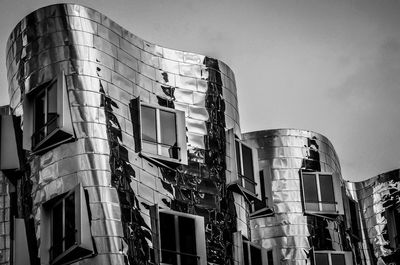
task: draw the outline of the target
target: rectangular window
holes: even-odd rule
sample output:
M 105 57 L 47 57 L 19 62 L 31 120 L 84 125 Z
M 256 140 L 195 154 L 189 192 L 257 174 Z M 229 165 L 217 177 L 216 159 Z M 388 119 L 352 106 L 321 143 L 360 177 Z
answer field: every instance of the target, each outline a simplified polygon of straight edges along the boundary
M 254 170 L 253 152 L 252 148 L 248 147 L 243 143 L 238 140 L 240 139 L 235 139 L 235 144 L 236 158 L 238 175 L 241 181 L 242 186 L 248 191 L 249 191 L 253 194 L 256 194 L 256 186 Z
M 205 265 L 206 263 L 204 221 L 203 217 L 167 210 L 158 210 L 156 205 L 151 207 L 151 213 L 153 232 L 153 244 L 156 256 L 155 261 L 159 260 L 160 264 L 179 265 Z
M 350 230 L 352 235 L 359 239 L 360 238 L 361 238 L 360 232 L 360 228 L 358 214 L 359 209 L 358 204 L 358 203 L 351 199 L 348 199 L 349 204 L 350 218 L 350 225 L 351 223 Z
M 23 130 L 23 149 L 30 150 L 37 152 L 53 147 L 73 138 L 74 134 L 73 130 L 68 97 L 68 93 L 64 74 L 60 73 L 57 77 L 50 81 L 40 85 L 27 93 L 24 99 L 23 106 L 24 115 Z
M 400 248 L 400 205 L 397 205 L 386 210 L 385 217 L 386 215 L 387 223 L 387 229 L 390 243 L 389 243 L 391 248 L 396 249 Z
M 342 198 L 336 198 L 335 191 L 335 185 L 334 180 L 332 174 L 317 173 L 311 172 L 302 172 L 302 186 L 304 205 L 306 211 L 312 212 L 333 213 L 337 213 L 339 209 L 336 201 Z
M 184 112 L 169 108 L 159 106 L 155 106 L 143 103 L 138 98 L 131 101 L 131 113 L 134 129 L 140 132 L 135 132 L 135 137 L 139 144 L 136 144 L 136 151 L 154 158 L 170 162 L 176 162 L 182 164 L 187 164 L 187 148 L 186 137 L 185 116 Z
M 352 253 L 350 252 L 336 251 L 314 251 L 314 255 L 315 265 L 352 265 Z
M 273 249 L 266 249 L 259 246 L 246 240 L 243 240 L 243 255 L 244 265 L 274 265 Z
M 62 264 L 67 263 L 93 255 L 93 245 L 90 233 L 90 229 L 86 202 L 82 186 L 78 185 L 75 189 L 54 198 L 44 204 L 43 208 L 41 237 L 43 245 L 41 256 L 51 264 Z

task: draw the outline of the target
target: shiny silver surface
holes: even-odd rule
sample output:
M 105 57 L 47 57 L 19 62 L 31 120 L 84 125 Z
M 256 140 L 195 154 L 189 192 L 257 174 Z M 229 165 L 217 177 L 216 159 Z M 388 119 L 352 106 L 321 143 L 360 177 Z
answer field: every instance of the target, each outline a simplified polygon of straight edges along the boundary
M 365 240 L 363 246 L 362 246 L 367 260 L 367 264 L 374 264 L 380 259 L 384 259 L 387 263 L 395 261 L 399 264 L 399 254 L 396 255 L 396 250 L 391 247 L 390 244 L 387 215 L 384 213 L 391 207 L 399 205 L 400 201 L 400 171 L 399 169 L 383 173 L 379 175 L 361 182 L 349 183 L 347 185 L 349 191 L 354 199 L 358 200 L 360 205 L 362 225 L 365 232 Z
M 97 251 L 97 256 L 81 261 L 76 264 L 129 264 L 144 264 L 150 253 L 134 250 L 153 243 L 149 240 L 135 241 L 139 235 L 129 236 L 127 231 L 137 231 L 144 234 L 146 229 L 138 220 L 129 220 L 121 212 L 121 207 L 128 207 L 131 214 L 137 213 L 147 226 L 151 227 L 148 206 L 158 204 L 162 207 L 204 216 L 206 221 L 207 249 L 207 260 L 212 263 L 220 263 L 233 258 L 232 252 L 224 248 L 231 243 L 222 234 L 235 232 L 237 226 L 247 232 L 246 209 L 241 195 L 226 192 L 226 175 L 231 171 L 226 165 L 233 157 L 226 145 L 225 132 L 231 129 L 240 137 L 239 118 L 234 74 L 230 68 L 222 62 L 202 55 L 168 49 L 143 40 L 124 29 L 103 14 L 89 8 L 72 4 L 60 4 L 42 8 L 23 18 L 10 35 L 7 45 L 7 73 L 9 84 L 10 106 L 13 114 L 23 122 L 24 116 L 22 105 L 27 93 L 39 85 L 54 78 L 60 72 L 65 72 L 72 120 L 77 140 L 54 148 L 41 155 L 28 156 L 30 186 L 26 187 L 32 196 L 31 210 L 35 225 L 36 247 L 40 250 L 40 207 L 45 201 L 72 188 L 78 183 L 82 183 L 88 194 L 91 217 L 91 231 Z M 185 111 L 187 144 L 189 158 L 188 166 L 180 166 L 175 170 L 170 170 L 151 160 L 145 159 L 134 151 L 135 139 L 129 105 L 130 101 L 138 96 L 142 102 L 157 105 L 172 102 L 175 109 Z M 116 173 L 114 150 L 115 146 L 126 151 L 128 159 L 116 161 L 123 169 L 123 176 L 130 184 L 126 192 L 112 180 Z M 135 196 L 137 203 L 122 205 L 122 196 Z M 116 123 L 121 136 L 118 140 L 109 127 Z M 227 215 L 223 222 L 219 219 Z
M 351 248 L 346 238 L 343 215 L 329 216 L 305 214 L 303 209 L 302 202 L 300 171 L 305 169 L 318 172 L 329 172 L 338 176 L 343 185 L 339 160 L 334 148 L 328 139 L 322 135 L 314 132 L 295 129 L 278 129 L 252 132 L 243 134 L 243 141 L 258 149 L 260 170 L 264 170 L 265 181 L 270 184 L 269 201 L 274 211 L 273 215 L 250 219 L 250 226 L 253 242 L 257 242 L 265 248 L 276 248 L 280 264 L 310 264 L 311 249 L 317 250 L 351 251 Z

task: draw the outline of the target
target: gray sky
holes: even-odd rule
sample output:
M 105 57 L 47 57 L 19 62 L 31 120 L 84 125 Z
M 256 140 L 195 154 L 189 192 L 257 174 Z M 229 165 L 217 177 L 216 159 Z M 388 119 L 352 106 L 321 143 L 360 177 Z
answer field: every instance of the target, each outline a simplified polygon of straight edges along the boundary
M 343 176 L 347 179 L 360 180 L 400 167 L 400 0 L 337 0 L 333 1 L 323 0 L 241 0 L 173 0 L 85 0 L 81 1 L 67 0 L 91 7 L 105 14 L 133 33 L 146 40 L 167 47 L 204 54 L 223 60 L 232 68 L 236 75 L 242 131 L 281 128 L 298 128 L 312 130 L 323 134 L 331 140 L 340 158 Z M 7 39 L 12 29 L 24 16 L 40 7 L 62 1 L 0 0 L 0 101 L 1 105 L 8 104 L 7 85 L 4 54 Z

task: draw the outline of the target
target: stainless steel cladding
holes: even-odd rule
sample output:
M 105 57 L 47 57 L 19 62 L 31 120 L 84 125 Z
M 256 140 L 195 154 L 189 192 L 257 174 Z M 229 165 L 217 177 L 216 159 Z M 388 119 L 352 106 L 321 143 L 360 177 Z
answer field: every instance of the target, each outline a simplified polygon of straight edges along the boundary
M 399 264 L 400 258 L 400 171 L 399 169 L 384 173 L 364 181 L 352 183 L 348 183 L 348 188 L 353 198 L 360 203 L 362 225 L 366 234 L 364 240 L 363 249 L 366 254 L 368 264 L 395 264 Z
M 19 206 L 26 221 L 29 247 L 32 263 L 40 256 L 41 264 L 71 262 L 79 264 L 145 264 L 149 261 L 159 262 L 163 259 L 178 259 L 187 264 L 195 264 L 236 262 L 232 252 L 232 234 L 239 223 L 247 230 L 246 214 L 237 217 L 236 209 L 245 208 L 242 196 L 227 190 L 227 173 L 232 179 L 230 166 L 234 154 L 230 153 L 226 131 L 230 130 L 240 137 L 238 107 L 234 75 L 231 69 L 221 61 L 197 54 L 169 49 L 147 42 L 132 34 L 104 15 L 92 9 L 72 4 L 60 4 L 42 8 L 28 15 L 14 29 L 7 43 L 7 63 L 11 112 L 20 123 L 23 134 L 19 140 L 21 149 L 26 151 L 24 171 L 18 186 L 22 195 Z M 188 230 L 188 235 L 196 231 L 195 244 L 187 242 L 187 254 L 182 254 L 187 240 L 183 236 L 174 243 L 174 247 L 161 253 L 160 246 L 169 240 L 163 233 L 159 241 L 160 225 L 171 224 L 160 233 L 175 231 L 169 239 Z M 76 243 L 83 260 L 79 262 L 66 252 L 79 253 L 69 241 Z M 55 232 L 56 220 L 65 225 Z M 203 239 L 197 234 L 203 231 Z
M 330 141 L 322 135 L 314 132 L 294 129 L 278 129 L 252 132 L 243 134 L 243 141 L 249 145 L 257 148 L 259 161 L 261 184 L 264 190 L 263 194 L 274 211 L 273 214 L 251 218 L 250 225 L 252 241 L 260 244 L 265 248 L 274 250 L 281 264 L 309 264 L 313 260 L 318 264 L 353 264 L 352 244 L 346 232 L 342 189 L 343 191 L 344 186 L 338 157 Z

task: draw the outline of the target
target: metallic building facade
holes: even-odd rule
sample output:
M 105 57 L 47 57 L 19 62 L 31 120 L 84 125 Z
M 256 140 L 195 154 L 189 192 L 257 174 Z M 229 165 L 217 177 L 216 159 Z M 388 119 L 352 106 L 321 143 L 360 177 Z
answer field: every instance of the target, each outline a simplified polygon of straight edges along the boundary
M 72 4 L 60 4 L 42 8 L 28 15 L 13 30 L 7 44 L 7 63 L 11 112 L 16 125 L 17 144 L 23 169 L 15 176 L 18 195 L 18 216 L 24 218 L 31 264 L 48 264 L 57 250 L 55 246 L 46 254 L 47 223 L 56 218 L 55 208 L 50 210 L 53 219 L 46 221 L 44 217 L 51 201 L 60 200 L 66 217 L 68 198 L 59 199 L 60 194 L 66 194 L 79 184 L 84 188 L 72 195 L 81 199 L 80 206 L 86 207 L 82 201 L 86 198 L 92 247 L 88 257 L 73 264 L 146 264 L 152 259 L 159 259 L 154 224 L 150 213 L 155 206 L 156 212 L 166 209 L 203 217 L 207 260 L 208 264 L 236 264 L 240 262 L 233 252 L 233 233 L 241 230 L 248 237 L 247 205 L 241 194 L 227 190 L 227 183 L 236 179 L 231 172 L 233 154 L 226 134 L 228 130 L 240 137 L 239 117 L 234 74 L 228 66 L 220 61 L 206 56 L 164 48 L 145 41 L 129 32 L 104 15 L 92 9 Z M 160 159 L 161 154 L 147 155 L 137 149 L 144 148 L 146 133 L 142 127 L 151 126 L 138 122 L 147 105 L 162 115 L 184 115 L 184 143 L 166 150 L 163 146 L 157 146 L 159 152 L 167 152 L 168 160 Z M 53 101 L 48 100 L 54 92 L 57 86 L 57 110 L 63 106 L 54 119 L 51 111 Z M 45 110 L 43 115 L 37 111 L 39 107 Z M 171 151 L 178 150 L 179 155 L 171 155 Z M 55 119 L 59 128 L 52 128 Z M 201 259 L 196 264 L 204 264 Z
M 347 183 L 349 193 L 351 194 L 352 198 L 358 201 L 360 207 L 361 223 L 364 233 L 363 243 L 360 247 L 365 253 L 365 264 L 400 264 L 400 256 L 399 239 L 400 231 L 399 227 L 400 189 L 400 170 L 396 170 L 390 171 L 361 182 Z
M 333 251 L 346 252 L 347 256 L 351 255 L 352 247 L 346 237 L 346 229 L 344 219 L 344 213 L 332 214 L 306 213 L 303 201 L 301 176 L 303 172 L 330 172 L 337 180 L 336 184 L 340 189 L 344 187 L 338 156 L 329 140 L 322 135 L 314 132 L 294 129 L 279 129 L 246 133 L 242 136 L 245 142 L 257 148 L 260 168 L 263 172 L 264 182 L 270 183 L 270 190 L 266 192 L 269 203 L 273 208 L 275 214 L 250 220 L 252 239 L 266 248 L 277 248 L 280 264 L 310 264 L 313 258 L 313 252 L 324 251 Z M 338 204 L 342 203 L 342 198 L 336 197 Z
M 399 170 L 389 172 L 359 183 L 344 182 L 339 159 L 331 142 L 321 134 L 305 130 L 289 129 L 266 130 L 241 134 L 235 79 L 232 70 L 220 60 L 201 55 L 169 49 L 147 42 L 129 32 L 104 15 L 92 9 L 74 4 L 59 4 L 42 8 L 28 15 L 12 31 L 7 44 L 7 71 L 10 101 L 9 107 L 1 108 L 0 201 L 0 264 L 177 264 L 181 265 L 230 264 L 243 265 L 300 264 L 334 265 L 367 264 L 399 264 L 400 226 L 396 226 L 396 218 L 400 218 L 399 194 L 400 188 Z

